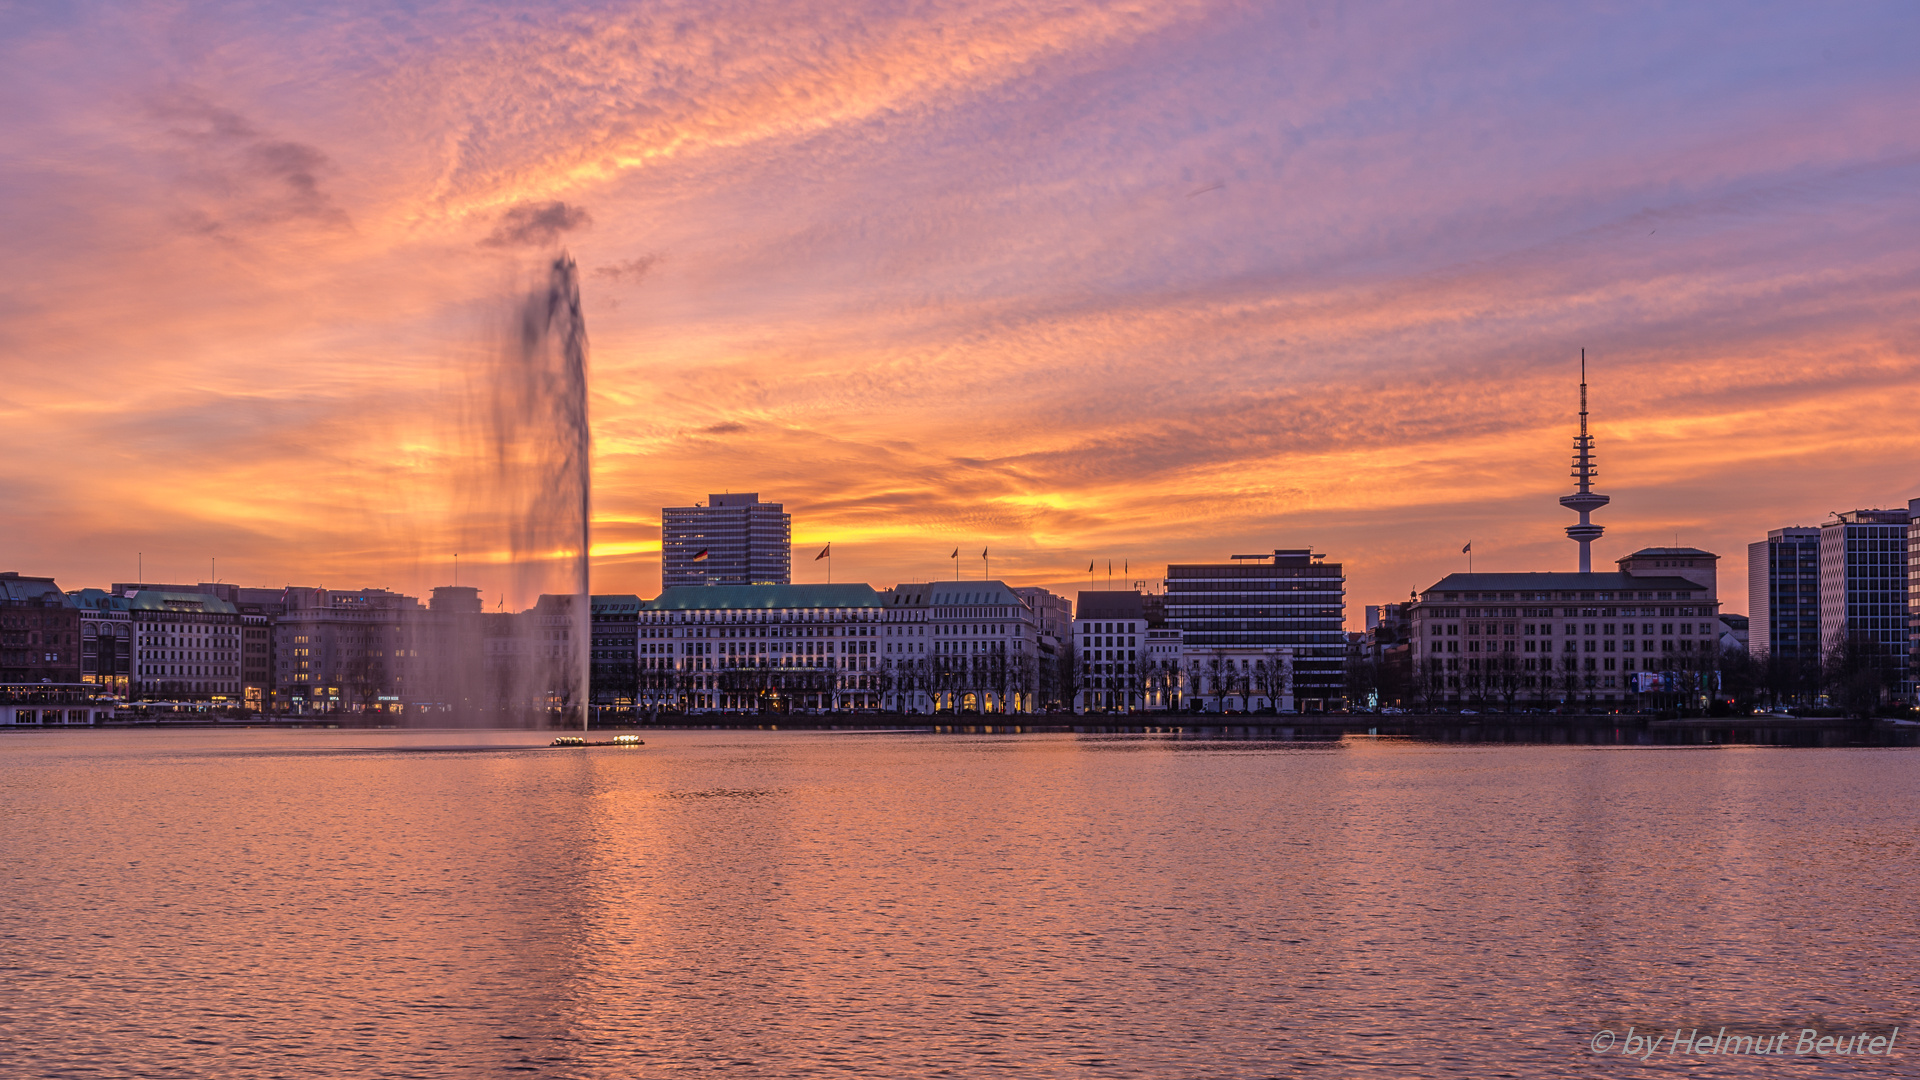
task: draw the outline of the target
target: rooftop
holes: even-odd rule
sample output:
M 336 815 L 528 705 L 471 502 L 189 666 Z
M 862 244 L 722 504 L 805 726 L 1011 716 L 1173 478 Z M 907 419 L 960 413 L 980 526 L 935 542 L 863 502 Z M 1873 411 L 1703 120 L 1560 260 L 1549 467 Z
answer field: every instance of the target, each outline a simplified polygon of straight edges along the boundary
M 1572 592 L 1615 592 L 1668 591 L 1705 592 L 1705 587 L 1699 583 L 1679 577 L 1629 575 L 1622 572 L 1524 572 L 1520 573 L 1458 573 L 1449 575 L 1422 591 L 1422 596 L 1450 592 L 1485 592 L 1530 594 L 1516 599 L 1532 599 L 1532 594 Z
M 646 609 L 655 611 L 716 610 L 767 610 L 877 608 L 883 606 L 880 596 L 866 583 L 849 584 L 755 585 L 704 585 L 667 587 L 656 599 L 646 602 Z
M 1108 590 L 1104 591 L 1079 591 L 1076 606 L 1077 617 L 1082 620 L 1101 619 L 1140 620 L 1145 618 L 1144 597 L 1137 591 Z

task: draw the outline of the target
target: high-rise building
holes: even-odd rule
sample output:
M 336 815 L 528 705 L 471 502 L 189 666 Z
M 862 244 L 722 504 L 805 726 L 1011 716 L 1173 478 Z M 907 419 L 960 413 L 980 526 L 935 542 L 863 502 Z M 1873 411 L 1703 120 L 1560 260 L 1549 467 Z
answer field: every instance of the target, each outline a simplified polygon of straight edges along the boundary
M 1909 501 L 1907 582 L 1908 586 L 1909 661 L 1905 697 L 1910 705 L 1920 700 L 1920 497 Z
M 1908 535 L 1911 522 L 1908 509 L 1889 510 L 1874 509 L 1843 512 L 1820 527 L 1819 631 L 1821 646 L 1829 650 L 1846 641 L 1867 645 L 1885 657 L 1898 657 L 1903 668 L 1909 648 L 1910 624 L 1908 605 L 1909 582 Z
M 1238 555 L 1223 564 L 1177 564 L 1168 566 L 1165 598 L 1167 627 L 1180 630 L 1188 657 L 1214 650 L 1250 651 L 1271 655 L 1270 664 L 1280 664 L 1283 649 L 1291 649 L 1291 693 L 1300 711 L 1335 710 L 1344 705 L 1345 623 L 1345 580 L 1342 566 L 1306 549 L 1275 549 L 1271 555 Z
M 662 589 L 692 585 L 791 584 L 791 518 L 779 503 L 761 503 L 757 493 L 712 494 L 705 505 L 662 508 Z
M 1749 651 L 1754 657 L 1767 656 L 1799 660 L 1816 659 L 1823 653 L 1820 635 L 1820 529 L 1811 527 L 1788 527 L 1769 531 L 1767 540 L 1751 543 L 1748 548 Z

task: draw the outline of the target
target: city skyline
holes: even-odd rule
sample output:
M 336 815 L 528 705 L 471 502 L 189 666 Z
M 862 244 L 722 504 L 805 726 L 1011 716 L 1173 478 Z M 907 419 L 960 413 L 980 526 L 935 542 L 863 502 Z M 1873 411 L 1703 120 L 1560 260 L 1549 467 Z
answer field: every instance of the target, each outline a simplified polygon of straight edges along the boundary
M 1563 508 L 1580 348 L 1587 348 L 1607 531 L 1594 564 L 1671 543 L 1717 551 L 1731 576 L 1766 531 L 1920 495 L 1919 434 L 1871 419 L 1916 386 L 1915 75 L 1903 49 L 1917 16 L 1895 5 L 1828 11 L 1623 8 L 1611 14 L 1431 8 L 1372 18 L 1354 10 L 1088 5 L 1054 13 L 980 2 L 865 14 L 836 7 L 703 6 L 675 33 L 669 16 L 594 10 L 516 21 L 469 6 L 311 25 L 270 4 L 220 18 L 136 8 L 121 18 L 25 12 L 4 46 L 12 124 L 5 133 L 7 421 L 14 440 L 0 473 L 11 522 L 0 565 L 73 583 L 197 579 L 214 557 L 224 581 L 426 590 L 460 577 L 496 595 L 511 584 L 458 541 L 464 375 L 501 332 L 501 309 L 539 255 L 565 245 L 584 269 L 596 442 L 594 592 L 647 594 L 658 579 L 659 511 L 715 491 L 758 490 L 790 507 L 797 551 L 834 543 L 836 581 L 941 580 L 950 550 L 992 548 L 994 577 L 1063 592 L 1085 586 L 1084 559 L 1159 568 L 1281 546 L 1329 551 L 1347 565 L 1350 607 L 1393 600 L 1461 568 L 1464 543 L 1486 567 L 1570 571 Z

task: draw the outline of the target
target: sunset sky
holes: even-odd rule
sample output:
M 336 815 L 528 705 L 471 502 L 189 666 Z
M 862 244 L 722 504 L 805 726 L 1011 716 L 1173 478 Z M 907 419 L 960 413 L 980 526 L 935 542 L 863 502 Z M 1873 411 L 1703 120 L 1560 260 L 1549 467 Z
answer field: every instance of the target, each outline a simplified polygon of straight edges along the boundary
M 468 414 L 514 293 L 560 247 L 580 262 L 592 349 L 596 592 L 658 592 L 659 510 L 730 489 L 785 503 L 794 520 L 796 582 L 824 579 L 813 553 L 832 540 L 835 579 L 890 584 L 953 574 L 952 548 L 1012 583 L 1084 588 L 1089 558 L 1156 579 L 1166 563 L 1309 545 L 1348 566 L 1350 617 L 1464 567 L 1467 541 L 1478 569 L 1573 570 L 1577 547 L 1563 536 L 1581 347 L 1587 350 L 1607 528 L 1595 563 L 1674 540 L 1718 552 L 1727 611 L 1745 611 L 1745 545 L 1771 529 L 1920 495 L 1920 8 L 1910 3 L 1507 5 L 782 0 L 520 5 L 447 0 L 376 10 L 372 4 L 79 4 L 0 7 L 0 364 L 1 569 L 56 576 L 67 589 L 144 577 L 238 582 L 427 590 L 460 574 L 498 600 L 501 553 L 472 549 Z

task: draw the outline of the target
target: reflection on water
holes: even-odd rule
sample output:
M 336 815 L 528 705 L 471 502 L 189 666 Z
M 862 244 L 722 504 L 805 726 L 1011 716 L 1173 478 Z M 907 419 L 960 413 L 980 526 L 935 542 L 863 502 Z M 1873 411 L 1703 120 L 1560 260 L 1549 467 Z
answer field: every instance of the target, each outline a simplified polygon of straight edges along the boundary
M 1598 1028 L 1889 1026 L 1915 1018 L 1915 758 L 1913 751 L 1488 749 L 1381 743 L 1298 746 L 1118 738 L 659 733 L 643 749 L 547 750 L 528 733 L 298 732 L 37 733 L 0 739 L 0 808 L 6 828 L 0 1050 L 19 1075 L 324 1076 L 927 1076 L 1143 1077 L 1592 1075 L 1617 1070 L 1698 1072 L 1701 1061 L 1596 1059 L 1587 1041 Z M 1823 1074 L 1891 1075 L 1914 1070 L 1901 1058 L 1817 1065 Z M 1809 1061 L 1708 1065 L 1706 1075 L 1786 1075 Z M 491 753 L 409 752 L 486 743 Z

